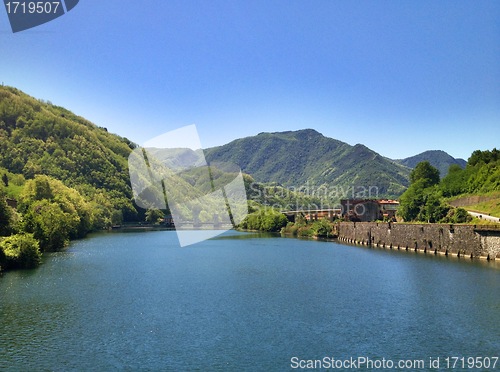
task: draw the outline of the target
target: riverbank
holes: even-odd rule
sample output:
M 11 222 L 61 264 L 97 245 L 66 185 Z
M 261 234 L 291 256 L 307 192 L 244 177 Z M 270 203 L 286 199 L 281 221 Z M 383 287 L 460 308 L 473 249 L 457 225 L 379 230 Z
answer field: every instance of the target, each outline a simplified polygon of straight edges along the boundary
M 371 222 L 341 222 L 334 225 L 339 241 L 367 246 L 387 248 L 420 252 L 490 260 L 500 259 L 500 227 L 476 225 L 427 224 L 384 223 Z
M 299 238 L 328 239 L 334 238 L 343 243 L 366 246 L 444 255 L 446 256 L 467 257 L 473 259 L 500 260 L 500 225 L 484 225 L 409 223 L 359 222 L 337 222 L 333 223 L 323 220 L 320 226 L 317 220 L 310 224 L 289 224 L 280 231 L 282 235 Z
M 459 260 L 439 256 L 378 250 L 313 240 L 276 238 L 272 235 L 231 232 L 180 250 L 175 232 L 132 233 L 97 233 L 71 244 L 67 252 L 48 254 L 42 266 L 34 272 L 9 273 L 0 280 L 0 357 L 2 369 L 8 370 L 206 370 L 286 370 L 292 357 L 314 358 L 325 350 L 335 350 L 344 355 L 366 355 L 371 358 L 383 357 L 396 360 L 406 350 L 405 358 L 417 359 L 430 355 L 442 358 L 457 349 L 477 355 L 493 356 L 498 354 L 498 294 L 500 274 L 499 262 Z

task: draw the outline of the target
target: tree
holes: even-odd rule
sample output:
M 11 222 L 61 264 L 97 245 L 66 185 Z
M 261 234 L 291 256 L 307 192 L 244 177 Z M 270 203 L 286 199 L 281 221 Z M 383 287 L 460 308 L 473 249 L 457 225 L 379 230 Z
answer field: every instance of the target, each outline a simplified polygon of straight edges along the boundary
M 486 151 L 476 150 L 472 153 L 468 160 L 468 166 L 475 166 L 481 163 L 486 164 L 490 163 L 491 162 L 498 161 L 500 158 L 500 151 L 495 148 L 491 151 L 487 150 Z
M 5 172 L 2 177 L 2 180 L 6 188 L 7 187 L 9 186 L 9 179 L 7 174 Z
M 424 201 L 421 207 L 416 219 L 420 221 L 424 221 L 430 223 L 436 223 L 445 218 L 450 208 L 448 205 L 444 204 L 441 200 L 441 196 L 437 187 L 433 187 L 425 190 L 424 195 Z
M 448 169 L 448 174 L 452 173 L 450 174 L 457 173 L 463 171 L 463 169 L 460 165 L 456 164 L 451 164 Z
M 464 209 L 462 208 L 458 208 L 455 210 L 454 219 L 453 223 L 466 223 L 471 221 L 472 220 L 472 216 Z
M 31 205 L 24 217 L 24 227 L 27 232 L 33 233 L 34 237 L 40 241 L 40 248 L 44 251 L 54 251 L 63 248 L 68 242 L 72 233 L 76 230 L 80 219 L 76 213 L 69 213 L 62 210 L 58 204 L 45 199 L 36 202 Z
M 158 223 L 160 219 L 164 218 L 164 214 L 161 210 L 152 208 L 147 210 L 145 217 L 146 222 L 153 224 L 154 224 Z
M 273 232 L 280 231 L 282 227 L 285 227 L 288 221 L 288 220 L 283 214 L 278 212 L 273 211 L 269 213 L 265 213 L 262 217 L 260 230 Z
M 34 237 L 40 241 L 40 249 L 45 250 L 57 250 L 65 246 L 71 238 L 83 237 L 93 226 L 93 217 L 91 207 L 84 199 L 77 190 L 65 186 L 62 182 L 43 175 L 37 175 L 34 179 L 28 181 L 19 197 L 19 210 L 25 213 L 24 218 L 24 230 L 34 234 Z
M 50 199 L 52 199 L 54 195 L 53 195 L 51 187 L 49 180 L 50 180 L 49 177 L 45 176 L 39 176 L 35 178 L 34 182 L 35 200 Z
M 411 184 L 413 184 L 420 180 L 424 180 L 423 182 L 425 187 L 427 187 L 438 184 L 440 180 L 439 170 L 431 165 L 428 161 L 424 161 L 417 164 L 410 174 L 410 180 Z
M 12 230 L 12 210 L 7 204 L 5 199 L 5 195 L 1 192 L 0 193 L 0 236 L 6 236 L 10 234 Z
M 263 208 L 253 213 L 249 214 L 239 226 L 239 227 L 244 229 L 264 231 L 275 232 L 280 231 L 282 227 L 286 227 L 288 220 L 283 214 L 276 211 L 272 209 Z
M 425 180 L 419 180 L 411 185 L 400 197 L 400 206 L 397 213 L 401 217 L 406 221 L 411 221 L 416 219 L 419 214 L 422 207 L 424 203 L 424 198 Z
M 458 164 L 453 164 L 449 166 L 448 174 L 441 180 L 440 187 L 444 196 L 447 197 L 458 195 L 467 192 L 468 185 L 467 182 L 469 175 L 471 174 L 470 169 L 462 169 Z
M 121 210 L 113 210 L 111 214 L 111 222 L 113 226 L 120 226 L 123 222 L 123 214 Z
M 400 198 L 400 206 L 397 214 L 407 221 L 418 220 L 423 221 L 434 222 L 445 216 L 448 210 L 443 207 L 439 201 L 437 185 L 439 182 L 439 170 L 431 165 L 428 161 L 424 161 L 417 164 L 415 168 L 410 174 L 410 186 L 403 194 Z
M 328 219 L 321 219 L 320 221 L 316 221 L 313 225 L 313 230 L 315 231 L 315 235 L 319 237 L 329 237 L 332 233 L 333 229 L 332 225 Z
M 7 268 L 15 268 L 28 269 L 38 266 L 41 260 L 41 253 L 39 247 L 38 241 L 34 238 L 33 234 L 17 234 L 3 239 L 0 243 L 0 266 L 2 263 L 2 259 Z

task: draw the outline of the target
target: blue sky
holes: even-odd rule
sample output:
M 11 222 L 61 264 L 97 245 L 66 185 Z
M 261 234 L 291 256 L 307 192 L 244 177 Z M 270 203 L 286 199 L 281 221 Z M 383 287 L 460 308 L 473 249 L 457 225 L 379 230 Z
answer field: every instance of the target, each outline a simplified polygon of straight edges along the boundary
M 0 80 L 38 98 L 47 99 L 138 143 L 185 125 L 197 124 L 204 148 L 223 144 L 235 139 L 259 133 L 314 128 L 325 135 L 351 144 L 362 143 L 387 157 L 403 158 L 431 149 L 442 149 L 456 157 L 467 158 L 473 150 L 500 147 L 500 1 L 403 1 L 269 0 L 236 1 L 148 0 L 82 0 L 71 12 L 47 24 L 16 34 L 11 32 L 6 13 L 0 8 Z

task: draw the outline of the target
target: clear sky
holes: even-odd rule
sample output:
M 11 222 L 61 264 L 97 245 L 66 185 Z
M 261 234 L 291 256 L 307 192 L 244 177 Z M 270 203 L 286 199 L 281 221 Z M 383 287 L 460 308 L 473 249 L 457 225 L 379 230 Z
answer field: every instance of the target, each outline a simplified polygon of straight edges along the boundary
M 197 124 L 204 148 L 219 145 L 241 137 L 267 132 L 313 128 L 327 136 L 352 144 L 362 143 L 387 157 L 403 158 L 431 149 L 441 149 L 456 157 L 467 158 L 473 150 L 500 147 L 500 1 L 424 1 L 250 0 L 244 1 L 194 0 L 82 0 L 71 12 L 47 24 L 16 34 L 12 34 L 5 10 L 0 7 L 0 80 L 38 98 L 49 100 L 138 143 L 185 125 Z

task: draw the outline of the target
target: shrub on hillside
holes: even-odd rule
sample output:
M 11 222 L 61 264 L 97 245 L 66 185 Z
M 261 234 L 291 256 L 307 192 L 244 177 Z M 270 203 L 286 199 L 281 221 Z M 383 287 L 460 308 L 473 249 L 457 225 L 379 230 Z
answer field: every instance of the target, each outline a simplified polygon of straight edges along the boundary
M 8 269 L 20 268 L 23 269 L 29 269 L 38 266 L 41 260 L 41 255 L 38 242 L 33 236 L 33 234 L 17 234 L 3 239 L 0 243 L 0 265 Z
M 250 214 L 245 218 L 245 220 L 238 226 L 243 229 L 264 231 L 273 232 L 279 232 L 282 228 L 286 226 L 288 222 L 287 218 L 283 214 L 271 209 L 265 209 L 265 208 Z
M 451 208 L 448 212 L 446 216 L 441 222 L 452 223 L 467 223 L 471 221 L 472 221 L 472 216 L 468 214 L 468 213 L 465 209 L 461 208 Z

